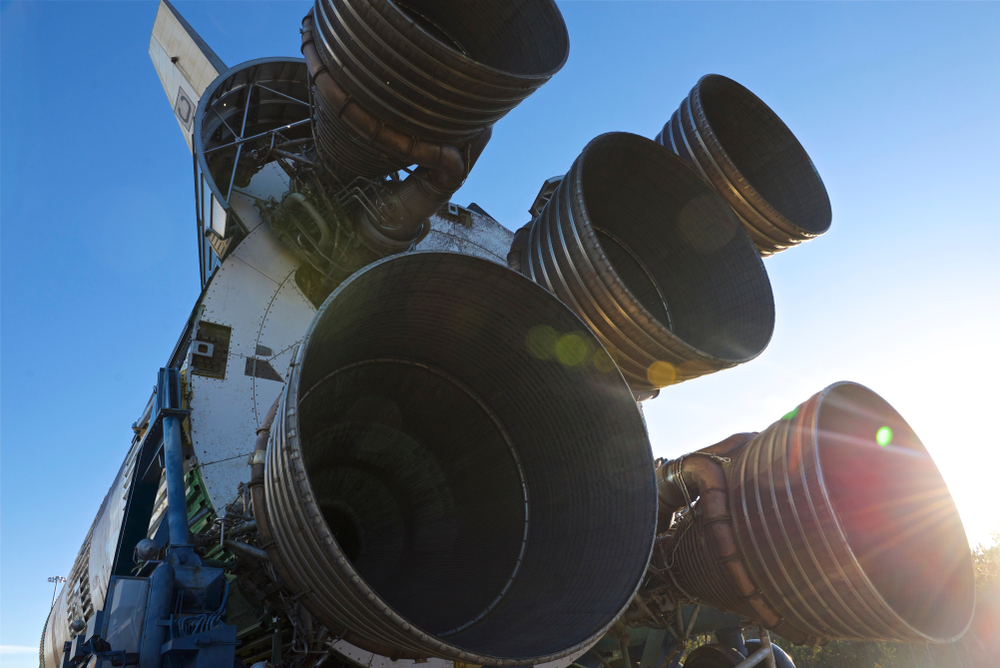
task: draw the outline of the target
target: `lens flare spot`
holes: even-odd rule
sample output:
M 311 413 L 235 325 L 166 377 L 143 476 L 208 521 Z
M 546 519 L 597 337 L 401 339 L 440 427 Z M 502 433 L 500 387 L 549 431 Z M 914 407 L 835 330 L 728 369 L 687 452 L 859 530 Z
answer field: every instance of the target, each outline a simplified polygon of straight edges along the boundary
M 876 433 L 876 442 L 883 447 L 890 445 L 893 437 L 893 432 L 891 428 L 887 426 L 881 426 Z
M 671 364 L 664 361 L 656 361 L 647 370 L 647 377 L 650 383 L 657 387 L 663 387 L 672 384 L 677 379 L 677 369 Z
M 556 330 L 549 326 L 538 326 L 530 330 L 526 337 L 526 343 L 529 353 L 535 357 L 542 360 L 550 359 L 556 355 L 556 343 L 559 338 L 559 334 Z
M 616 365 L 610 354 L 603 348 L 596 351 L 593 357 L 592 362 L 595 368 L 600 372 L 607 373 L 616 368 Z
M 576 334 L 570 333 L 559 337 L 555 344 L 555 354 L 558 360 L 563 364 L 567 366 L 577 366 L 587 358 L 588 346 L 583 338 Z
M 715 252 L 729 242 L 737 234 L 739 223 L 735 216 L 730 215 L 728 210 L 720 216 L 718 199 L 714 194 L 699 196 L 691 200 L 680 212 L 677 217 L 677 229 L 681 237 L 698 253 L 705 254 Z M 713 225 L 706 227 L 706 220 L 713 221 Z
M 797 415 L 799 411 L 799 407 L 797 406 L 783 416 L 781 419 L 786 421 L 794 419 Z

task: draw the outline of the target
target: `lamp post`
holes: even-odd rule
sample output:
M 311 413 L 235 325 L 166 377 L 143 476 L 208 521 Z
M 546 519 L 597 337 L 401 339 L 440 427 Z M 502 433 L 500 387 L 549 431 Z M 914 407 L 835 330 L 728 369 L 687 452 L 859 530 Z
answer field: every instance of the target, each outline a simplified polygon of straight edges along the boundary
M 68 578 L 61 576 L 53 576 L 48 578 L 48 582 L 54 583 L 54 587 L 52 601 L 50 608 L 55 605 L 54 604 L 57 590 L 60 583 L 65 583 Z

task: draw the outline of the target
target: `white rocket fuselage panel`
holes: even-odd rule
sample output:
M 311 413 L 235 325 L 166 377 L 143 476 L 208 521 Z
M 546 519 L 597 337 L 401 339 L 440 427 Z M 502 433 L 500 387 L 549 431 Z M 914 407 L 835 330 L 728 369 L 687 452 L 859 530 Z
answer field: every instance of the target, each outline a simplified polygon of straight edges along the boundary
M 251 198 L 236 193 L 229 204 L 251 231 L 226 259 L 210 280 L 199 307 L 193 347 L 197 345 L 198 325 L 205 322 L 230 328 L 229 350 L 223 379 L 201 375 L 187 363 L 191 437 L 198 465 L 212 504 L 217 513 L 236 497 L 239 484 L 249 478 L 248 460 L 254 449 L 256 430 L 282 388 L 296 347 L 311 322 L 316 309 L 297 287 L 294 276 L 300 262 L 262 224 Z
M 513 233 L 491 218 L 471 210 L 463 212 L 469 216 L 468 224 L 454 220 L 454 217 L 445 212 L 431 217 L 431 231 L 416 247 L 419 252 L 428 250 L 454 252 L 482 258 L 506 266 L 506 257 L 513 239 Z M 448 209 L 447 204 L 444 211 Z

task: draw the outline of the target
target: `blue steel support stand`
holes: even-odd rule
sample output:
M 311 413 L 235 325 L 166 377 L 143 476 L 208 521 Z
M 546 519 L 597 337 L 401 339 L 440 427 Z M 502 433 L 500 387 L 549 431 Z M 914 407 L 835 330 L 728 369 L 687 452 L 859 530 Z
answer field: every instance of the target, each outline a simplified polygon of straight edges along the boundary
M 189 532 L 184 474 L 183 421 L 190 412 L 182 408 L 180 374 L 177 368 L 163 368 L 159 370 L 153 415 L 137 459 L 136 481 L 154 485 L 162 472 L 166 483 L 167 503 L 165 518 L 168 524 L 169 539 L 164 560 L 144 562 L 137 576 L 115 575 L 109 585 L 109 608 L 98 612 L 89 620 L 86 631 L 64 646 L 63 668 L 134 666 L 141 668 L 231 668 L 235 663 L 236 627 L 224 623 L 229 585 L 222 569 L 205 567 L 195 551 Z M 138 616 L 134 607 L 118 609 L 113 607 L 111 594 L 119 584 L 146 587 L 143 615 Z M 133 509 L 131 496 L 125 513 L 132 525 L 148 527 L 152 509 L 149 503 L 137 503 Z M 141 633 L 133 635 L 121 631 L 133 628 L 136 619 L 143 619 Z M 119 545 L 120 554 L 135 545 Z M 115 561 L 123 561 L 118 553 Z
M 163 460 L 167 497 L 167 515 L 169 531 L 168 561 L 179 564 L 190 563 L 194 565 L 200 562 L 193 550 L 188 527 L 188 518 L 184 477 L 184 458 L 181 434 L 181 421 L 189 412 L 181 409 L 179 373 L 177 369 L 164 368 L 160 370 L 157 385 L 157 415 L 162 419 L 163 431 Z
M 161 663 L 139 668 L 211 668 L 232 666 L 235 660 L 236 628 L 222 623 L 228 598 L 228 585 L 222 569 L 205 567 L 195 552 L 190 538 L 184 476 L 184 458 L 181 422 L 189 413 L 182 409 L 180 377 L 178 369 L 164 368 L 159 373 L 157 388 L 157 409 L 163 425 L 163 462 L 167 496 L 166 516 L 169 523 L 169 539 L 166 562 L 156 568 L 157 573 L 162 569 L 171 568 L 173 577 L 164 572 L 164 590 L 168 580 L 172 580 L 172 595 L 157 602 L 160 607 L 157 626 L 162 629 L 164 612 L 168 615 L 167 634 L 153 632 L 150 639 L 154 644 L 166 635 L 168 640 L 159 642 Z M 152 662 L 154 653 L 151 648 L 149 655 Z

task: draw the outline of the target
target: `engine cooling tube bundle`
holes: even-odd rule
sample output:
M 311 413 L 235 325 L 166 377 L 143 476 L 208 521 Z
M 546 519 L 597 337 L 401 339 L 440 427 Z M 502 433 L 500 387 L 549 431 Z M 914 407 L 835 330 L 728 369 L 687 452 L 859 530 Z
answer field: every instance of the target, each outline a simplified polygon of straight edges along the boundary
M 400 167 L 415 164 L 437 170 L 456 179 L 465 172 L 465 167 L 460 151 L 452 146 L 420 140 L 416 137 L 408 136 L 385 124 L 357 103 L 336 81 L 322 62 L 316 49 L 313 24 L 312 9 L 303 20 L 301 49 L 318 95 L 318 101 L 331 109 L 334 115 L 344 123 L 348 129 L 362 139 L 373 149 L 384 153 L 394 159 Z M 391 167 L 379 166 L 371 176 L 381 176 L 392 171 Z M 338 153 L 327 148 L 326 153 L 337 157 Z M 365 174 L 367 170 L 357 169 L 360 174 Z
M 375 262 L 343 283 L 320 308 L 302 343 L 272 425 L 264 424 L 254 462 L 252 495 L 261 541 L 286 588 L 330 633 L 362 648 L 398 658 L 437 656 L 480 665 L 533 665 L 571 654 L 602 636 L 628 605 L 644 576 L 656 531 L 656 482 L 648 438 L 632 393 L 598 341 L 572 312 L 538 285 L 490 261 L 449 253 L 406 253 Z M 540 358 L 531 343 L 538 329 L 557 331 L 577 357 Z
M 725 473 L 719 463 L 729 461 L 726 456 L 747 443 L 753 435 L 739 434 L 717 444 L 663 464 L 658 470 L 658 493 L 662 509 L 669 513 L 688 507 L 694 497 L 698 498 L 699 523 L 704 533 L 704 541 L 708 548 L 708 560 L 714 560 L 726 575 L 727 584 L 731 585 L 745 606 L 752 611 L 751 617 L 777 633 L 798 644 L 817 645 L 818 638 L 812 637 L 791 626 L 775 611 L 761 594 L 749 574 L 737 547 L 729 512 L 728 491 Z M 683 595 L 689 595 L 682 587 Z
M 975 596 L 971 554 L 957 511 L 941 475 L 912 429 L 886 401 L 863 386 L 847 382 L 830 385 L 756 436 L 737 435 L 721 443 L 662 464 L 657 473 L 661 511 L 686 510 L 669 533 L 659 541 L 651 569 L 678 599 L 698 599 L 718 608 L 749 617 L 797 644 L 820 644 L 832 638 L 908 642 L 952 642 L 960 637 L 971 622 Z
M 547 288 L 581 317 L 602 341 L 637 395 L 746 362 L 760 354 L 769 342 L 774 324 L 774 305 L 770 284 L 760 257 L 731 208 L 696 172 L 677 156 L 651 140 L 627 133 L 609 133 L 595 138 L 586 146 L 536 218 L 515 236 L 508 261 L 523 274 Z
M 461 150 L 551 78 L 565 64 L 569 48 L 568 32 L 559 10 L 551 0 L 483 0 L 473 3 L 457 0 L 317 0 L 303 24 L 303 49 L 318 92 L 314 115 L 319 152 L 330 169 L 348 179 L 359 176 L 373 180 L 412 164 L 434 168 L 433 162 L 452 174 L 461 175 L 458 162 Z
M 830 202 L 824 184 L 808 155 L 791 131 L 767 105 L 739 83 L 720 75 L 710 74 L 701 78 L 664 126 L 655 140 L 686 160 L 718 190 L 738 215 L 762 255 L 769 255 L 820 235 L 829 229 L 832 217 Z

